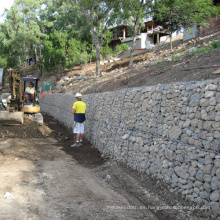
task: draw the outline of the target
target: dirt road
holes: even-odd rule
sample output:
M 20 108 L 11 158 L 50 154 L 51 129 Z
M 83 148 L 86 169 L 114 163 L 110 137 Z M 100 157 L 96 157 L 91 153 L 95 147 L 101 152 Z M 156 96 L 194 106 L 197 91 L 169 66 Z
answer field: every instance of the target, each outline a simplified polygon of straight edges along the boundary
M 54 219 L 61 220 L 90 219 L 132 219 L 147 219 L 151 220 L 158 219 L 209 219 L 209 213 L 204 210 L 198 209 L 195 205 L 183 200 L 177 195 L 169 192 L 163 184 L 156 181 L 145 175 L 138 174 L 131 170 L 107 158 L 102 158 L 97 150 L 87 141 L 84 142 L 84 146 L 80 148 L 70 148 L 70 144 L 74 142 L 70 131 L 49 116 L 44 115 L 45 125 L 38 125 L 34 122 L 26 120 L 24 125 L 16 127 L 8 126 L 1 126 L 0 151 L 0 220 L 49 220 Z M 30 127 L 34 127 L 33 132 L 30 132 Z

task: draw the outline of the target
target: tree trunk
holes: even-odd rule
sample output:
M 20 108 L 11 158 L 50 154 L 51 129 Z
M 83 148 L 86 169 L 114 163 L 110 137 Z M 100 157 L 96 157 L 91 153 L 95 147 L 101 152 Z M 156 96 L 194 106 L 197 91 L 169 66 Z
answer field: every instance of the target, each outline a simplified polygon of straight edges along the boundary
M 95 28 L 96 27 L 93 27 L 92 32 L 93 42 L 95 46 L 96 50 L 96 74 L 99 75 L 100 73 L 100 46 L 101 48 L 99 41 L 97 31 Z
M 132 48 L 130 54 L 130 58 L 128 67 L 131 68 L 133 67 L 133 58 L 136 44 L 137 30 L 138 30 L 139 22 L 140 21 L 136 20 L 134 26 L 134 30 L 133 41 Z
M 92 59 L 93 49 L 93 42 L 92 44 L 92 53 L 90 59 L 90 65 L 92 63 Z
M 100 75 L 100 48 L 98 44 L 96 47 L 96 74 L 99 75 Z
M 37 48 L 35 46 L 34 50 L 35 48 L 35 64 L 37 64 Z
M 62 63 L 63 71 L 65 68 L 64 60 L 62 58 Z
M 172 44 L 172 33 L 171 31 L 170 38 L 170 47 L 171 45 L 170 49 L 172 50 L 173 49 Z
M 42 61 L 40 61 L 40 76 L 42 76 Z

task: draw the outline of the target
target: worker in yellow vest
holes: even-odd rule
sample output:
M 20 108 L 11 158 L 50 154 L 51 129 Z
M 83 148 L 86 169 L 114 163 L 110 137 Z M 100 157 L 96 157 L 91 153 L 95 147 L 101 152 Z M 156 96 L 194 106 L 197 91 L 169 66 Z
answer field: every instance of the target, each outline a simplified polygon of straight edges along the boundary
M 33 82 L 30 82 L 30 83 L 29 87 L 26 88 L 25 93 L 25 98 L 28 103 L 30 100 L 30 99 L 34 100 L 34 94 L 36 94 L 35 88 L 32 86 L 34 86 Z
M 73 133 L 77 134 L 76 137 L 76 143 L 70 146 L 73 147 L 78 147 L 82 146 L 83 137 L 84 135 L 84 122 L 86 119 L 85 115 L 86 111 L 86 105 L 82 100 L 82 94 L 80 93 L 76 93 L 75 98 L 76 98 L 76 102 L 74 102 L 72 109 L 72 113 L 74 116 L 74 122 L 73 129 Z

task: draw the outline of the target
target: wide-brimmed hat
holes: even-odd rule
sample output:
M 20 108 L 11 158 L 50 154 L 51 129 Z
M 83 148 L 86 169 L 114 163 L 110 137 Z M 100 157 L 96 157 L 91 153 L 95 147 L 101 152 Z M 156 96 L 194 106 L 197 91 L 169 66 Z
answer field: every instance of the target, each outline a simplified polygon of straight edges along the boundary
M 82 97 L 82 94 L 80 93 L 76 93 L 75 97 L 77 98 L 78 96 L 78 98 Z

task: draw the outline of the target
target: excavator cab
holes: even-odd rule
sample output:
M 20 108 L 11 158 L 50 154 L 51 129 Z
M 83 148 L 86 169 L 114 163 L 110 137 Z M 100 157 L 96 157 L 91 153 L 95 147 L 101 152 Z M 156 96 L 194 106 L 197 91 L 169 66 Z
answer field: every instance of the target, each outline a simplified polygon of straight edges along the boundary
M 23 105 L 21 109 L 21 111 L 25 112 L 26 113 L 36 113 L 40 112 L 40 106 L 38 100 L 37 94 L 38 88 L 38 84 L 39 78 L 33 77 L 22 77 L 23 90 L 22 95 L 23 93 Z M 30 83 L 33 83 L 33 87 L 35 91 L 33 95 L 33 99 L 31 96 L 29 100 L 26 100 L 25 97 L 26 90 Z

